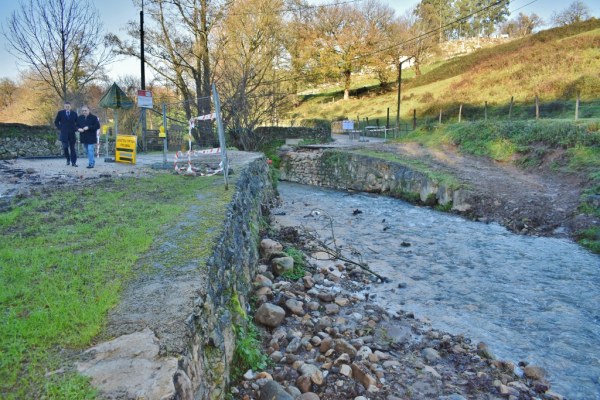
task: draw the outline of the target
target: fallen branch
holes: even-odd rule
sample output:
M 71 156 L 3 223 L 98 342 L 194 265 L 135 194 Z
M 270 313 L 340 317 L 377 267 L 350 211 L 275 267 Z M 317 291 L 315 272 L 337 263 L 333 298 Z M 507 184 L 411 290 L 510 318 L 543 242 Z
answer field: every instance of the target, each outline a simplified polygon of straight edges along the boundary
M 303 233 L 307 238 L 316 243 L 320 247 L 316 249 L 324 252 L 334 259 L 340 260 L 358 267 L 375 276 L 383 282 L 390 282 L 390 279 L 379 274 L 370 269 L 367 263 L 362 260 L 362 255 L 358 250 L 351 248 L 351 253 L 357 255 L 360 259 L 358 262 L 344 255 L 336 242 L 334 229 L 333 228 L 333 219 L 326 213 L 322 210 L 318 209 L 313 209 L 306 217 L 312 216 L 319 217 L 323 217 L 328 219 L 328 224 L 331 231 L 332 241 L 333 247 L 329 245 L 318 237 L 318 234 L 312 232 L 304 226 L 302 226 Z

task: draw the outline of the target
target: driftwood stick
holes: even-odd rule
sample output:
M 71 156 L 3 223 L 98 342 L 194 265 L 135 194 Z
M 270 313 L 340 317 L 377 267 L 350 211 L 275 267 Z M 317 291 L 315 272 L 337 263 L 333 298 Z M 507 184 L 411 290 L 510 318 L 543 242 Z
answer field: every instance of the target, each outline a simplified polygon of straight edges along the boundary
M 306 236 L 311 240 L 318 244 L 318 249 L 324 252 L 335 259 L 340 260 L 359 267 L 364 270 L 375 276 L 383 282 L 389 282 L 389 279 L 375 272 L 369 268 L 367 263 L 363 262 L 361 253 L 355 249 L 352 249 L 352 253 L 357 255 L 360 260 L 356 261 L 343 255 L 335 240 L 335 237 L 333 229 L 333 219 L 321 210 L 314 209 L 309 215 L 321 215 L 328 219 L 329 224 L 332 234 L 334 249 L 322 240 L 318 238 L 317 234 L 311 232 L 304 226 L 302 227 Z

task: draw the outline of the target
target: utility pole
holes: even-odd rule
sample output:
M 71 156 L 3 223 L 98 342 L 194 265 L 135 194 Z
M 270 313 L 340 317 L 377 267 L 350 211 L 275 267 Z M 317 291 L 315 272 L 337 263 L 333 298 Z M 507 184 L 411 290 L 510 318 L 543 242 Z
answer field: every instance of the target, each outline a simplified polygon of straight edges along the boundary
M 141 89 L 145 91 L 145 65 L 144 42 L 144 17 L 143 12 L 144 4 L 143 0 L 142 0 L 141 5 L 142 8 L 140 12 L 140 44 L 141 76 Z M 141 121 L 142 136 L 143 150 L 146 151 L 146 110 L 144 106 L 141 110 Z
M 396 128 L 399 130 L 400 128 L 400 112 L 401 94 L 401 90 L 402 68 L 402 64 L 405 62 L 409 61 L 414 56 L 410 56 L 403 60 L 399 59 L 398 70 L 398 82 L 397 103 Z

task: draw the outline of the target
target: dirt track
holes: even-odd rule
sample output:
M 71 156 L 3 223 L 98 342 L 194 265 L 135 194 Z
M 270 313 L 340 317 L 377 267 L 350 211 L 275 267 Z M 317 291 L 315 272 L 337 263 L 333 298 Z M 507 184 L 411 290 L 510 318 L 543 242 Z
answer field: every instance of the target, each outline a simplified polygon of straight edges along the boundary
M 469 211 L 469 217 L 484 221 L 495 221 L 518 233 L 552 236 L 568 236 L 573 237 L 578 230 L 592 226 L 597 226 L 600 222 L 595 218 L 581 214 L 577 211 L 586 178 L 575 174 L 564 174 L 552 171 L 544 164 L 540 167 L 529 171 L 518 168 L 510 163 L 501 163 L 489 159 L 461 154 L 453 147 L 446 147 L 442 149 L 430 149 L 415 143 L 374 143 L 367 145 L 371 148 L 417 159 L 427 164 L 431 169 L 450 173 L 466 184 L 474 195 L 473 209 Z

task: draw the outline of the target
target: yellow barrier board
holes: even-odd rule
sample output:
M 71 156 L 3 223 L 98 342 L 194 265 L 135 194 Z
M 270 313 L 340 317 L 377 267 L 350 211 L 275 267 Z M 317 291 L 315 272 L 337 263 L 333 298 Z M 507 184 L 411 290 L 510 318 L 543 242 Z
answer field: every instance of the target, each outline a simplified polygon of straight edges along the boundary
M 121 162 L 135 164 L 136 160 L 137 136 L 131 135 L 117 135 L 116 142 L 116 147 L 115 162 Z

